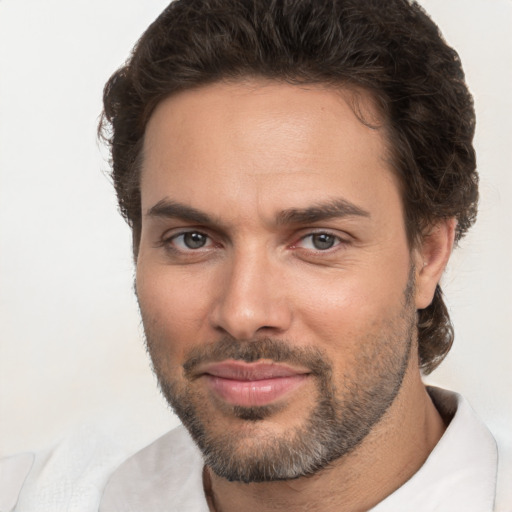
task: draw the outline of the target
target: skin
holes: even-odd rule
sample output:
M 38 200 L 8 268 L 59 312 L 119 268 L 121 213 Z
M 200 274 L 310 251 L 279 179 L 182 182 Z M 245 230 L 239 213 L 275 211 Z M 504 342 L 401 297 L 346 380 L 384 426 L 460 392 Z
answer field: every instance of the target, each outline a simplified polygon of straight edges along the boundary
M 437 223 L 417 248 L 408 247 L 399 186 L 388 162 L 385 129 L 371 129 L 356 117 L 350 105 L 351 93 L 318 86 L 301 87 L 258 79 L 237 83 L 218 83 L 170 97 L 158 106 L 150 119 L 145 136 L 141 185 L 143 219 L 137 264 L 136 287 L 151 355 L 160 379 L 170 380 L 181 390 L 190 388 L 214 435 L 227 432 L 244 440 L 236 450 L 258 450 L 262 440 L 286 437 L 293 428 L 302 426 L 318 399 L 318 390 L 311 378 L 279 399 L 276 411 L 263 421 L 249 422 L 235 417 L 224 403 L 212 394 L 203 378 L 188 382 L 182 366 L 190 352 L 227 337 L 245 342 L 275 337 L 299 349 L 317 348 L 331 362 L 337 395 L 343 400 L 346 381 L 356 385 L 370 382 L 379 366 L 370 356 L 382 354 L 383 339 L 390 341 L 386 351 L 403 356 L 407 363 L 404 379 L 392 405 L 357 447 L 311 477 L 285 481 L 246 484 L 228 481 L 207 470 L 206 484 L 218 511 L 367 511 L 404 483 L 418 470 L 443 433 L 444 424 L 426 392 L 419 373 L 415 332 L 409 346 L 405 334 L 407 324 L 415 321 L 415 310 L 429 305 L 453 246 L 454 220 Z M 349 214 L 312 222 L 278 223 L 280 211 L 306 208 L 335 201 L 347 201 L 365 214 Z M 155 206 L 174 201 L 208 215 L 210 221 L 155 214 Z M 208 237 L 204 246 L 196 249 L 187 248 L 183 233 L 200 232 Z M 317 232 L 332 235 L 333 248 L 316 250 L 311 236 Z M 373 120 L 380 118 L 365 93 L 358 95 L 362 112 Z M 415 288 L 410 308 L 404 307 L 404 293 L 411 277 Z

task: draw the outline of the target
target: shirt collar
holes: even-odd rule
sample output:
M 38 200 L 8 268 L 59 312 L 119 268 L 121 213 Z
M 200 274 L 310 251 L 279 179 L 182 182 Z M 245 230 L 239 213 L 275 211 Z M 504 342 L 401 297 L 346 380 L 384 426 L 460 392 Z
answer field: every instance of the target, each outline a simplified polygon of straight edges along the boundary
M 445 417 L 453 417 L 444 434 L 421 468 L 404 484 L 387 498 L 373 508 L 371 512 L 395 512 L 404 510 L 450 512 L 456 511 L 473 512 L 489 512 L 493 510 L 496 487 L 498 454 L 495 441 L 488 429 L 476 415 L 465 399 L 461 395 L 438 388 L 429 387 L 428 391 L 441 415 Z

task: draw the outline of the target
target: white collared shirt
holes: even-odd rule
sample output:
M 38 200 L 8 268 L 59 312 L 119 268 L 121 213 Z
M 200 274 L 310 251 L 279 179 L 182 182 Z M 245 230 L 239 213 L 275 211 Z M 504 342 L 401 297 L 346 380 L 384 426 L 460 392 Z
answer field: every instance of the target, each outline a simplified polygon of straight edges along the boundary
M 26 455 L 0 461 L 0 512 L 48 512 L 52 511 L 81 512 L 114 512 L 208 512 L 202 481 L 203 460 L 199 451 L 184 428 L 178 427 L 125 461 L 116 469 L 119 455 L 103 444 L 85 449 L 71 446 L 60 448 L 45 457 Z M 503 499 L 494 505 L 496 492 L 498 453 L 493 436 L 460 395 L 436 388 L 428 389 L 442 415 L 449 416 L 455 413 L 443 436 L 419 471 L 397 490 L 373 508 L 372 512 L 512 512 L 512 503 L 507 489 L 503 489 Z M 7 471 L 11 482 L 3 485 L 3 476 Z M 76 460 L 78 455 L 87 453 L 86 461 Z M 98 458 L 98 451 L 103 454 Z

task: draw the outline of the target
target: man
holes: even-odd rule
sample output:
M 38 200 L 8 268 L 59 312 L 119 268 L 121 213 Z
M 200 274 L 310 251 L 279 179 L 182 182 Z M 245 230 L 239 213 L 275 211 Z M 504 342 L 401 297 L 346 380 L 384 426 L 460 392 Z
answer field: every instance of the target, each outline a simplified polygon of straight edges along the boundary
M 113 176 L 120 206 L 133 231 L 137 294 L 150 355 L 163 393 L 186 427 L 172 432 L 124 463 L 110 476 L 99 510 L 202 510 L 206 511 L 329 510 L 492 510 L 495 498 L 497 453 L 494 440 L 461 397 L 438 389 L 426 389 L 420 376 L 433 370 L 449 351 L 454 334 L 438 283 L 454 245 L 475 221 L 478 182 L 473 147 L 474 113 L 458 57 L 443 41 L 434 25 L 418 6 L 404 1 L 299 0 L 295 2 L 222 0 L 179 0 L 171 4 L 143 36 L 127 64 L 113 75 L 105 89 L 103 126 L 112 150 Z
M 420 372 L 435 369 L 450 348 L 453 333 L 438 283 L 455 242 L 465 234 L 476 215 L 477 180 L 472 142 L 474 127 L 473 108 L 457 55 L 441 39 L 435 26 L 418 7 L 407 2 L 313 1 L 286 2 L 186 1 L 172 3 L 140 40 L 129 62 L 111 78 L 105 90 L 105 124 L 112 127 L 113 176 L 121 208 L 133 230 L 137 293 L 150 354 L 162 391 L 202 453 L 199 458 L 183 429 L 172 433 L 122 466 L 108 484 L 101 509 L 165 509 L 170 502 L 181 509 L 240 510 L 396 510 L 401 509 L 490 510 L 494 499 L 495 451 L 491 437 L 472 419 L 470 429 L 482 451 L 475 466 L 461 447 L 443 445 L 439 440 L 468 434 L 454 414 L 456 398 L 423 386 Z M 429 466 L 439 464 L 446 468 L 431 481 Z M 459 414 L 467 415 L 463 402 Z

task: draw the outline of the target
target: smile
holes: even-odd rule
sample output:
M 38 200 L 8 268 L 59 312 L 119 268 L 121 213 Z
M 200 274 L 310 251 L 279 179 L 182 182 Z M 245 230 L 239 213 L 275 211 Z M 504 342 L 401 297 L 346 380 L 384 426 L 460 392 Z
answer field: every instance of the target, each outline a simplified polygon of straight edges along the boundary
M 211 392 L 229 404 L 245 407 L 252 407 L 268 405 L 294 391 L 307 381 L 310 374 L 306 370 L 294 369 L 284 365 L 261 363 L 245 363 L 237 361 L 231 361 L 210 365 L 204 369 L 203 375 L 206 379 L 207 385 Z

